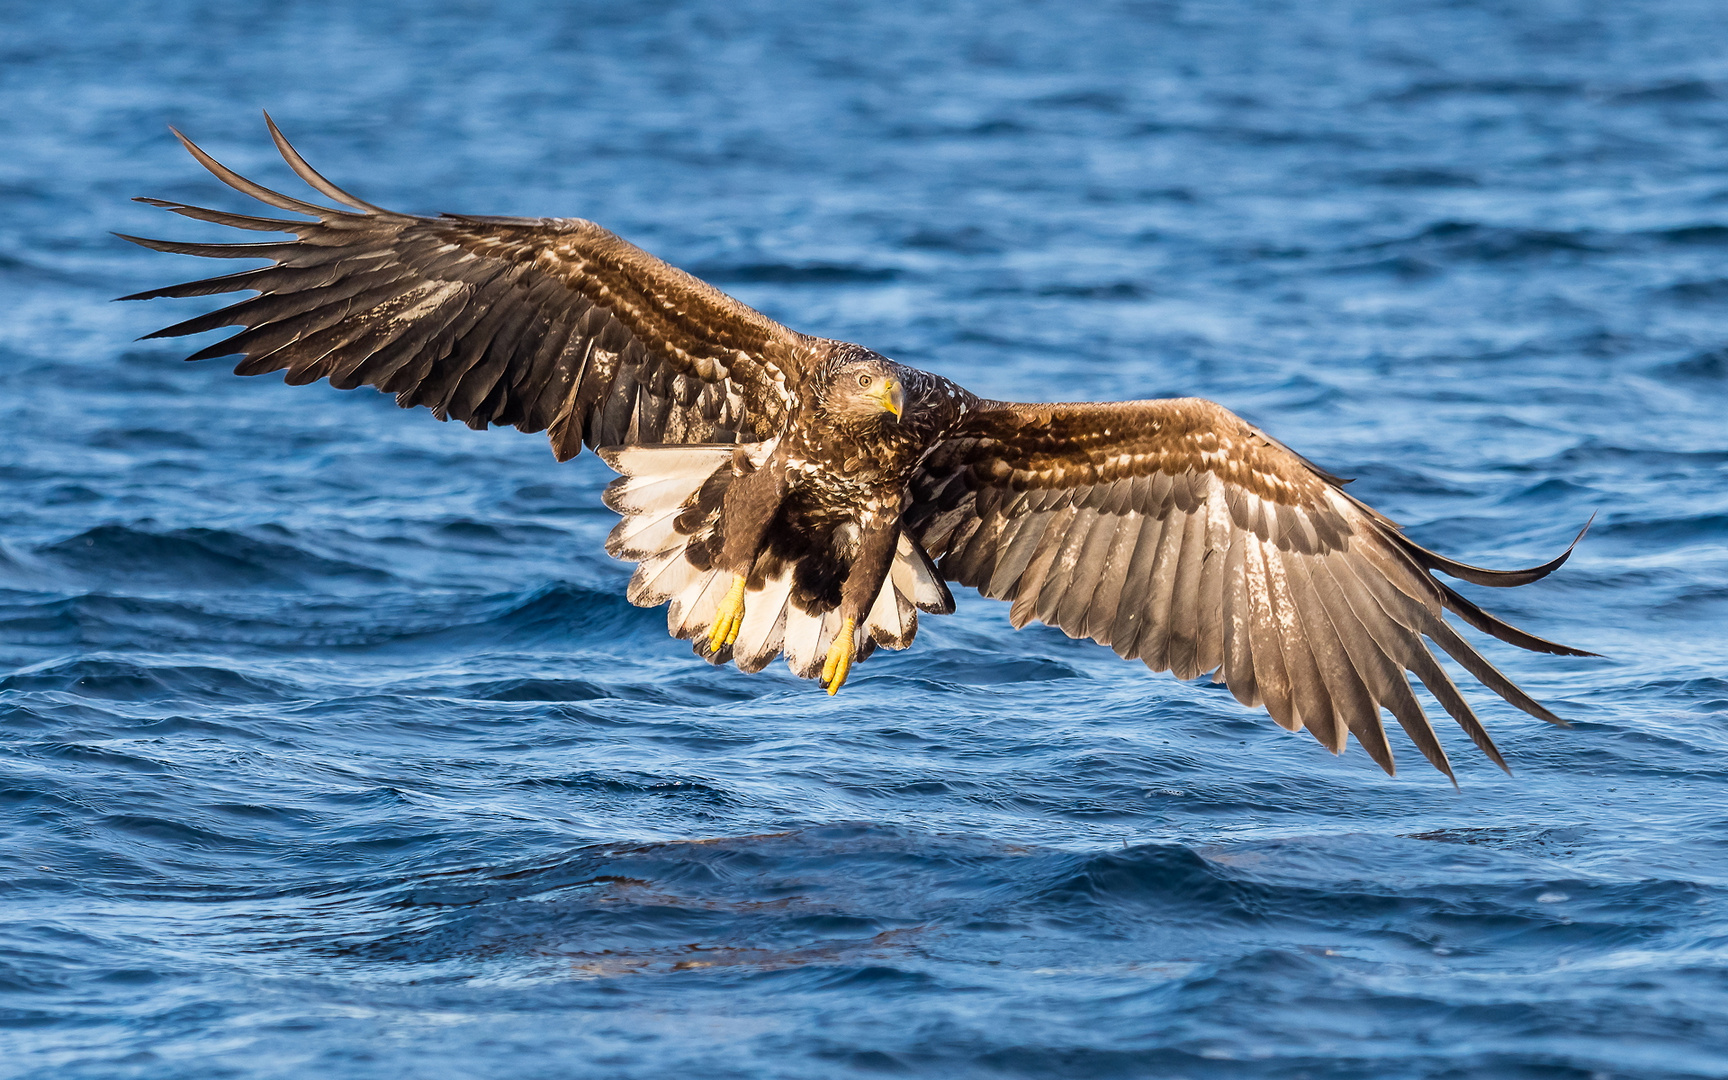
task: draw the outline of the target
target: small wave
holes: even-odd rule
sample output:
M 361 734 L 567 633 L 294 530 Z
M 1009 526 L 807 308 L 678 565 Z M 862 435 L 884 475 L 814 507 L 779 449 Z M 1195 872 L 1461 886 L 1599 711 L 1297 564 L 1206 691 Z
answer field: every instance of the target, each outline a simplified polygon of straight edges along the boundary
M 704 264 L 690 270 L 699 277 L 721 283 L 754 283 L 796 285 L 876 284 L 895 280 L 901 276 L 901 271 L 894 268 L 831 263 L 746 263 L 742 264 Z
M 940 649 L 932 647 L 911 656 L 905 661 L 908 675 L 927 680 L 975 686 L 1039 682 L 1087 677 L 1081 669 L 1059 661 L 1033 656 L 1009 658 L 967 649 Z
M 1195 204 L 1201 201 L 1201 196 L 1192 189 L 1178 186 L 1131 188 L 1114 188 L 1098 186 L 1088 189 L 1085 196 L 1088 202 L 1097 204 L 1148 203 L 1174 202 L 1180 204 Z M 1158 243 L 1165 239 L 1165 235 L 1155 230 L 1141 230 L 1134 238 L 1136 243 Z
M 135 451 L 187 450 L 194 451 L 204 449 L 204 444 L 199 438 L 187 432 L 152 428 L 130 428 L 126 429 L 111 429 L 98 432 L 90 437 L 90 444 L 99 448 Z
M 289 544 L 259 539 L 229 530 L 193 528 L 160 533 L 118 525 L 104 525 L 36 550 L 40 557 L 84 578 L 132 586 L 169 585 L 191 591 L 243 588 L 285 589 L 317 585 L 357 584 L 374 585 L 390 581 L 392 575 L 377 569 L 319 556 Z
M 393 611 L 390 597 L 371 597 L 369 603 L 337 604 L 328 603 L 296 604 L 291 596 L 287 605 L 248 604 L 228 606 L 96 592 L 0 607 L 0 628 L 12 642 L 38 647 L 75 645 L 87 649 L 129 649 L 144 641 L 157 649 L 186 644 L 200 650 L 218 640 L 224 650 L 242 646 L 300 646 L 359 645 L 385 641 L 416 632 L 409 614 L 422 621 L 429 618 L 424 601 L 410 600 L 411 611 Z
M 1728 278 L 1712 278 L 1708 279 L 1678 282 L 1656 290 L 1655 296 L 1676 301 L 1681 303 L 1718 304 L 1728 299 Z
M 1123 94 L 1111 90 L 1085 89 L 1059 92 L 1032 99 L 1029 103 L 1034 107 L 1054 109 L 1090 111 L 1113 114 L 1123 112 L 1129 103 Z
M 1549 857 L 1567 857 L 1589 838 L 1585 830 L 1569 827 L 1529 826 L 1492 826 L 1488 827 L 1438 829 L 1405 835 L 1410 839 L 1528 853 Z
M 909 248 L 951 252 L 969 255 L 998 253 L 1008 249 L 1008 243 L 984 229 L 976 226 L 960 226 L 956 227 L 924 227 L 911 232 L 900 243 Z
M 1504 505 L 1528 507 L 1545 504 L 1556 504 L 1570 507 L 1587 504 L 1583 500 L 1597 496 L 1597 492 L 1585 485 L 1561 478 L 1548 478 L 1526 488 L 1508 494 L 1496 501 Z
M 160 647 L 172 642 L 204 641 L 209 631 L 224 622 L 190 605 L 169 601 L 128 598 L 96 594 L 21 603 L 0 608 L 0 628 L 13 643 L 34 646 L 79 645 L 87 646 L 124 645 L 140 639 L 141 633 Z
M 548 788 L 575 793 L 632 796 L 651 796 L 659 798 L 692 799 L 706 802 L 729 803 L 736 799 L 732 793 L 699 780 L 686 778 L 675 779 L 631 772 L 604 773 L 581 771 L 565 775 L 529 777 L 512 781 L 513 786 L 528 788 Z
M 1719 348 L 1696 354 L 1686 359 L 1659 366 L 1652 370 L 1652 374 L 1665 380 L 1696 384 L 1728 384 L 1728 348 Z
M 505 702 L 565 702 L 586 701 L 611 697 L 612 693 L 598 684 L 583 680 L 532 679 L 524 678 L 477 684 L 465 688 L 465 693 L 477 699 Z
M 1497 98 L 1536 97 L 1547 98 L 1581 96 L 1588 90 L 1582 83 L 1568 80 L 1520 79 L 1438 79 L 1419 81 L 1393 93 L 1381 95 L 1380 100 L 1400 104 L 1413 104 L 1440 97 L 1461 96 L 1479 96 Z
M 560 582 L 488 601 L 491 609 L 478 620 L 459 623 L 461 637 L 468 640 L 476 630 L 495 629 L 512 641 L 541 640 L 554 636 L 568 638 L 620 637 L 646 633 L 655 626 L 664 631 L 664 614 L 657 609 L 651 611 L 631 606 L 619 591 L 593 588 Z M 453 627 L 438 632 L 449 633 L 459 628 Z
M 1362 486 L 1351 488 L 1352 493 L 1374 504 L 1376 498 L 1366 492 L 1379 492 L 1433 496 L 1467 496 L 1475 494 L 1472 488 L 1442 479 L 1432 471 L 1422 470 L 1384 461 L 1374 461 L 1349 466 L 1353 481 Z
M 67 285 L 84 286 L 88 284 L 86 276 L 58 268 L 4 249 L 0 249 L 0 278 L 9 279 L 19 284 L 34 285 Z
M 1082 859 L 1069 874 L 1042 892 L 1038 902 L 1070 913 L 1100 909 L 1131 909 L 1137 918 L 1149 915 L 1151 906 L 1160 910 L 1159 918 L 1180 918 L 1183 912 L 1203 921 L 1253 919 L 1266 907 L 1263 889 L 1230 880 L 1194 851 L 1179 845 L 1147 845 Z
M 1371 171 L 1358 174 L 1357 178 L 1362 182 L 1384 187 L 1399 188 L 1474 188 L 1482 186 L 1481 181 L 1467 173 L 1451 169 L 1436 167 L 1413 167 Z
M 1605 250 L 1599 237 L 1582 230 L 1557 230 L 1528 227 L 1489 225 L 1470 221 L 1449 220 L 1434 223 L 1409 236 L 1363 245 L 1355 250 L 1398 253 L 1440 263 L 1468 260 L 1504 261 L 1562 254 L 1592 253 Z
M 151 844 L 160 844 L 171 849 L 256 848 L 260 846 L 256 838 L 225 834 L 183 821 L 144 814 L 113 814 L 98 818 L 95 823 L 100 827 L 124 833 L 136 840 Z
M 1643 235 L 1659 242 L 1673 245 L 1718 247 L 1728 244 L 1728 226 L 1712 222 L 1650 231 Z
M 1031 126 L 1021 121 L 1003 117 L 989 117 L 969 123 L 913 122 L 898 125 L 884 132 L 884 136 L 890 139 L 912 141 L 986 138 L 1007 139 L 1032 132 Z
M 73 743 L 46 743 L 27 748 L 31 753 L 43 757 L 69 761 L 100 768 L 150 774 L 167 774 L 170 770 L 169 766 L 163 761 L 100 747 Z
M 1608 97 L 1608 103 L 1618 105 L 1671 104 L 1689 104 L 1719 101 L 1721 96 L 1714 84 L 1699 79 L 1684 79 L 1619 92 Z
M 1728 514 L 1698 514 L 1678 517 L 1636 520 L 1612 520 L 1593 526 L 1592 533 L 1603 538 L 1648 542 L 1655 541 L 1669 544 L 1713 540 L 1728 540 Z
M 1670 450 L 1657 447 L 1631 447 L 1590 439 L 1548 457 L 1525 463 L 1517 468 L 1525 471 L 1557 474 L 1576 473 L 1581 464 L 1605 471 L 1640 470 L 1646 475 L 1656 472 L 1668 473 L 1713 468 L 1728 464 L 1728 450 Z
M 50 585 L 54 578 L 54 570 L 34 555 L 18 551 L 0 537 L 0 588 L 24 590 L 34 590 Z
M 287 694 L 283 685 L 223 668 L 182 665 L 152 666 L 134 662 L 88 658 L 23 669 L 0 679 L 0 691 L 10 690 L 29 693 L 60 692 L 98 700 L 141 701 L 183 698 L 200 701 L 255 701 L 279 699 Z
M 1667 695 L 1691 696 L 1699 694 L 1715 696 L 1728 695 L 1728 678 L 1713 676 L 1682 679 L 1657 679 L 1642 683 L 1641 687 Z
M 487 549 L 499 548 L 513 550 L 562 538 L 566 535 L 563 531 L 536 525 L 504 524 L 463 518 L 440 523 L 432 532 L 438 537 Z
M 1145 284 L 1129 281 L 1119 281 L 1101 284 L 1065 284 L 1044 286 L 1038 289 L 1038 296 L 1074 298 L 1075 299 L 1117 301 L 1143 299 L 1153 294 Z

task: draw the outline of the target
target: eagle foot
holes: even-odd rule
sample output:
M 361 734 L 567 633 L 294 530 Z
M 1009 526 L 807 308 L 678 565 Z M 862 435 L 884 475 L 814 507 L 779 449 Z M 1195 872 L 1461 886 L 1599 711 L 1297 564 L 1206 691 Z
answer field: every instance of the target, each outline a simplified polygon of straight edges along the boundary
M 747 579 L 742 575 L 734 575 L 734 580 L 728 592 L 718 606 L 708 636 L 711 652 L 717 653 L 724 647 L 736 643 L 744 616 L 744 601 Z
M 826 657 L 820 680 L 830 696 L 835 695 L 847 679 L 856 653 L 855 639 L 856 619 L 848 616 L 836 635 Z

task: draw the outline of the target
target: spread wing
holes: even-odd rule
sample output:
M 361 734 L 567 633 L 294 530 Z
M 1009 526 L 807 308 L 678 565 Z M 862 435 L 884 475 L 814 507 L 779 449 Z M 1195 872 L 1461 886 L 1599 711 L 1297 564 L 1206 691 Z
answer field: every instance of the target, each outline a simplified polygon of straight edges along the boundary
M 305 163 L 270 122 L 271 137 L 290 166 L 308 185 L 349 209 L 322 207 L 272 191 L 238 176 L 180 135 L 190 154 L 225 183 L 269 205 L 314 219 L 305 221 L 247 216 L 152 199 L 139 200 L 191 218 L 257 231 L 292 233 L 296 239 L 266 243 L 202 244 L 123 237 L 156 250 L 218 258 L 269 259 L 271 266 L 139 293 L 124 300 L 254 291 L 259 295 L 148 336 L 181 336 L 233 325 L 244 329 L 188 359 L 242 354 L 238 375 L 284 370 L 293 385 L 325 378 L 340 389 L 368 385 L 396 394 L 402 407 L 427 406 L 442 418 L 547 431 L 558 459 L 570 458 L 588 446 L 757 440 L 776 432 L 803 377 L 811 341 L 586 220 L 403 215 L 367 204 L 335 187 Z
M 1495 764 L 1507 767 L 1486 731 L 1422 639 L 1426 637 L 1508 702 L 1541 719 L 1562 723 L 1492 666 L 1442 618 L 1447 610 L 1501 640 L 1532 650 L 1569 655 L 1592 655 L 1531 636 L 1489 615 L 1432 576 L 1436 570 L 1483 585 L 1514 586 L 1537 580 L 1561 565 L 1571 550 L 1543 566 L 1520 571 L 1488 571 L 1448 560 L 1407 540 L 1393 522 L 1354 499 L 1331 477 L 1215 403 L 1196 398 L 1106 404 L 1032 405 L 985 403 L 929 454 L 914 481 L 906 521 L 946 577 L 1012 603 L 1011 618 L 1016 628 L 1034 619 L 1113 647 L 1119 654 L 1188 680 L 1210 671 L 1246 705 L 1263 705 L 1285 729 L 1306 729 L 1336 754 L 1351 732 L 1388 774 L 1395 770 L 1379 709 L 1389 710 L 1432 764 L 1451 778 L 1453 771 L 1406 678 L 1413 673 Z

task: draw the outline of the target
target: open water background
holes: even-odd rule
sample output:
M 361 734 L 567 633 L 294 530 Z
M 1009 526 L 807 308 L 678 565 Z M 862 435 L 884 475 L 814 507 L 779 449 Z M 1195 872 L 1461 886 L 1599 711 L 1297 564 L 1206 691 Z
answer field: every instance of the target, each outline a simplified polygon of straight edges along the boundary
M 1722 1077 L 1728 1066 L 1728 8 L 1712 0 L 1303 2 L 646 4 L 0 3 L 0 1075 L 31 1078 L 714 1077 Z M 1338 760 L 1203 684 L 1183 685 L 1045 628 L 1011 632 L 1004 605 L 964 595 L 956 617 L 926 620 L 914 649 L 870 660 L 836 701 L 785 674 L 712 670 L 621 597 L 627 569 L 603 556 L 602 464 L 554 465 L 541 437 L 441 425 L 375 394 L 243 379 L 136 336 L 196 311 L 195 302 L 111 305 L 109 297 L 212 270 L 107 236 L 215 234 L 126 201 L 137 193 L 239 207 L 165 132 L 175 122 L 231 164 L 286 185 L 256 112 L 268 106 L 317 167 L 366 198 L 403 209 L 590 216 L 802 330 L 854 339 L 998 397 L 1077 400 L 1197 393 L 1223 402 L 1339 473 L 1426 544 L 1477 563 L 1518 566 L 1549 557 L 1592 512 L 1598 524 L 1562 573 L 1526 590 L 1473 594 L 1529 629 L 1606 655 L 1573 661 L 1488 645 L 1489 656 L 1575 724 L 1555 730 L 1471 690 L 1517 773 L 1506 778 L 1446 731 L 1463 786 L 1456 792 L 1395 735 L 1406 771 L 1389 780 L 1356 748 Z

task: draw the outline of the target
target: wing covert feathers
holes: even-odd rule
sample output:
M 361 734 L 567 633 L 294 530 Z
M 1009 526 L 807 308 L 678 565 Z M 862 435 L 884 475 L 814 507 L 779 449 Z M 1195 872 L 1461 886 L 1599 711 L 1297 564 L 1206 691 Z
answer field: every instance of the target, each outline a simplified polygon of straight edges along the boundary
M 1187 679 L 1209 672 L 1247 706 L 1263 706 L 1283 728 L 1307 731 L 1336 754 L 1352 735 L 1388 774 L 1396 768 L 1380 715 L 1389 712 L 1432 766 L 1452 778 L 1452 767 L 1411 687 L 1413 676 L 1493 763 L 1507 767 L 1489 735 L 1428 647 L 1432 643 L 1515 707 L 1551 723 L 1564 722 L 1524 693 L 1447 624 L 1445 611 L 1519 648 L 1565 655 L 1593 655 L 1538 638 L 1492 616 L 1432 576 L 1434 570 L 1484 585 L 1511 587 L 1540 579 L 1563 564 L 1573 548 L 1541 566 L 1515 571 L 1486 570 L 1447 559 L 1408 540 L 1393 522 L 1344 493 L 1341 483 L 1219 406 L 1196 398 L 1111 404 L 1037 405 L 987 402 L 929 454 L 914 482 L 906 524 L 949 579 L 1012 602 L 1010 617 L 1016 627 L 1036 619 Z
M 495 424 L 548 433 L 560 461 L 588 447 L 633 443 L 695 443 L 762 439 L 777 431 L 809 361 L 811 341 L 586 220 L 401 215 L 367 203 L 339 188 L 309 166 L 266 117 L 271 136 L 287 164 L 311 188 L 345 208 L 317 205 L 264 187 L 228 169 L 176 131 L 189 153 L 223 183 L 269 206 L 313 220 L 242 215 L 155 199 L 139 200 L 182 216 L 251 231 L 290 233 L 292 241 L 210 244 L 123 237 L 156 250 L 215 258 L 268 259 L 271 266 L 141 292 L 122 299 L 204 296 L 251 290 L 255 296 L 148 336 L 182 336 L 234 325 L 240 332 L 188 359 L 240 354 L 237 374 L 283 371 L 295 385 L 325 378 L 341 389 L 369 385 L 396 395 L 402 407 L 422 406 L 477 428 Z

